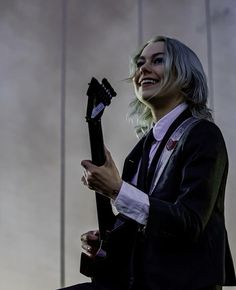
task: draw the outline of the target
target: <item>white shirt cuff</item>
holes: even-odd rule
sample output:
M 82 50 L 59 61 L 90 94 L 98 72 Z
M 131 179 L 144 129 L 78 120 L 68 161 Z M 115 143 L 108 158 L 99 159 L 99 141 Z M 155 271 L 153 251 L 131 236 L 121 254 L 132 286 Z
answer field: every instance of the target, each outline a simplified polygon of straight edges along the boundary
M 145 193 L 141 191 L 132 185 L 128 183 L 123 181 L 120 191 L 117 197 L 113 203 L 119 213 L 123 214 L 143 225 L 146 225 L 149 213 L 149 209 L 150 205 L 148 195 Z

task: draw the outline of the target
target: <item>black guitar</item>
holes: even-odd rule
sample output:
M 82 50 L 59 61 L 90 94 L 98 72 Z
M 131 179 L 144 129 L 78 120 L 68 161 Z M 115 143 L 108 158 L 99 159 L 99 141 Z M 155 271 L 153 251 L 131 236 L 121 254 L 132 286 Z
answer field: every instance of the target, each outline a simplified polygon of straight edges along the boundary
M 103 79 L 100 84 L 95 78 L 92 78 L 87 91 L 88 100 L 87 107 L 86 119 L 88 123 L 90 143 L 91 151 L 92 163 L 98 166 L 102 166 L 105 162 L 105 155 L 103 137 L 101 122 L 101 118 L 103 114 L 104 110 L 106 106 L 110 105 L 112 98 L 116 96 L 116 93 L 106 79 Z M 80 272 L 86 276 L 93 277 L 95 271 L 97 270 L 94 268 L 98 267 L 99 261 L 106 258 L 106 239 L 107 231 L 112 225 L 114 221 L 114 216 L 111 209 L 111 205 L 109 199 L 96 192 L 95 194 L 96 198 L 97 214 L 98 218 L 98 222 L 100 237 L 100 247 L 95 257 L 91 257 L 82 252 L 81 257 Z

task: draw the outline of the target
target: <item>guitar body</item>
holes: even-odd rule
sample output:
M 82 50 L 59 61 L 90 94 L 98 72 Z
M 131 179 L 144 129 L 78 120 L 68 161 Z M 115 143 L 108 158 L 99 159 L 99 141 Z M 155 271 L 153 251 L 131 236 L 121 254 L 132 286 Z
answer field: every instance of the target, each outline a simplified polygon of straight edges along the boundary
M 138 227 L 137 223 L 130 219 L 129 219 L 122 215 L 118 215 L 116 218 L 116 222 L 111 230 L 107 230 L 104 239 L 100 241 L 100 247 L 98 251 L 94 257 L 90 257 L 84 253 L 81 254 L 80 272 L 86 276 L 94 279 L 98 281 L 105 281 L 106 284 L 109 280 L 114 281 L 118 280 L 117 279 L 117 273 L 119 273 L 119 277 L 122 278 L 119 282 L 124 283 L 124 286 L 129 284 L 132 278 L 133 268 L 133 262 L 132 264 L 134 246 L 138 231 Z
M 88 277 L 93 277 L 98 273 L 98 269 L 100 269 L 104 267 L 103 264 L 105 263 L 107 254 L 104 248 L 103 242 L 101 240 L 100 245 L 100 247 L 98 251 L 94 257 L 91 257 L 86 254 L 82 252 L 81 255 L 80 268 L 80 272 L 84 275 Z

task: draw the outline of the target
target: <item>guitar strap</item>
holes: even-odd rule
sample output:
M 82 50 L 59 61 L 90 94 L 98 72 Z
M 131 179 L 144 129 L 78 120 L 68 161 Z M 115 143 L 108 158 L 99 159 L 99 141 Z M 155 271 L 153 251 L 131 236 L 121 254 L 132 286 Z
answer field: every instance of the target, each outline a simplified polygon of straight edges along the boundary
M 193 126 L 200 121 L 200 119 L 195 117 L 191 117 L 187 119 L 172 133 L 172 134 L 168 141 L 167 142 L 161 154 L 156 167 L 152 180 L 150 188 L 149 195 L 152 195 L 153 192 L 158 183 L 159 180 L 171 156 L 175 149 L 178 142 L 181 138 L 186 130 Z

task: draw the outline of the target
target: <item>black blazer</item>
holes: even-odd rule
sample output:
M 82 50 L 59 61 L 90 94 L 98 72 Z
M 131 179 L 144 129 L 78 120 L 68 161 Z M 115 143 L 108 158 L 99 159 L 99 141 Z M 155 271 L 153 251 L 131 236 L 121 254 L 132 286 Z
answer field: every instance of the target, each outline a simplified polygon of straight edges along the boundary
M 178 143 L 165 168 L 153 193 L 149 198 L 150 206 L 148 221 L 145 229 L 141 228 L 137 223 L 128 219 L 125 223 L 124 231 L 117 231 L 110 241 L 107 266 L 102 271 L 105 275 L 104 282 L 112 284 L 114 280 L 120 285 L 120 289 L 128 289 L 132 283 L 143 285 L 143 290 L 186 290 L 197 289 L 211 285 L 236 285 L 236 279 L 225 226 L 224 207 L 225 190 L 228 168 L 228 158 L 224 140 L 218 127 L 213 123 L 206 120 L 200 120 L 194 127 L 186 131 Z M 136 146 L 126 160 L 123 175 L 124 180 L 129 181 L 137 169 L 137 165 L 140 159 L 140 150 L 144 141 L 142 139 Z M 103 280 L 101 272 L 99 272 L 97 278 Z

